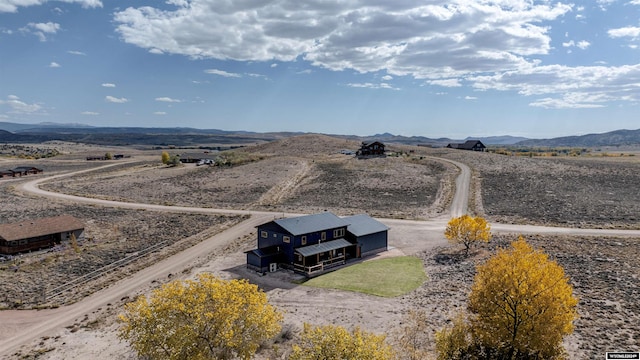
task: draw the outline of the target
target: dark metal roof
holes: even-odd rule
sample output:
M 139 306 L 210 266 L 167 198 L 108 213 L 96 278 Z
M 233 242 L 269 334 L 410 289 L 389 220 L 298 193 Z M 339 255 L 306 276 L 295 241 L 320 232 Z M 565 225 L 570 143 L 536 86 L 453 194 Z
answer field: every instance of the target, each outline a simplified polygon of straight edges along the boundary
M 295 251 L 305 257 L 314 255 L 329 251 L 348 247 L 353 245 L 345 239 L 340 238 L 335 240 L 320 243 L 295 249 Z
M 0 224 L 0 238 L 1 238 L 7 241 L 13 241 L 35 237 L 66 232 L 68 232 L 85 229 L 83 223 L 79 220 L 69 215 L 61 215 L 63 216 L 51 217 L 25 221 L 18 223 Z
M 349 223 L 330 212 L 323 212 L 323 213 L 283 219 L 274 220 L 274 222 L 290 233 L 295 236 L 299 235 L 342 227 L 349 225 Z
M 247 253 L 252 253 L 261 258 L 265 257 L 269 257 L 280 254 L 280 251 L 279 251 L 277 246 L 271 246 L 273 247 L 269 247 L 260 249 L 255 249 L 244 252 Z
M 389 229 L 387 226 L 371 217 L 366 214 L 361 214 L 342 218 L 351 224 L 347 228 L 348 232 L 356 236 L 363 236 L 367 235 L 381 232 L 386 231 Z

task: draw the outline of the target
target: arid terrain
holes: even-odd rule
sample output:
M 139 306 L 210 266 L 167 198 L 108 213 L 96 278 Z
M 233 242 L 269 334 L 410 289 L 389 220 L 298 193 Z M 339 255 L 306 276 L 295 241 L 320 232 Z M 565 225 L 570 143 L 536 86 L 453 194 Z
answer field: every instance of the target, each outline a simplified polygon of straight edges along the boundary
M 424 220 L 447 216 L 458 168 L 441 159 L 450 159 L 469 165 L 473 172 L 470 211 L 501 223 L 546 225 L 576 228 L 640 229 L 640 194 L 635 187 L 640 183 L 640 159 L 636 157 L 529 158 L 454 150 L 390 145 L 390 155 L 384 158 L 360 159 L 340 154 L 340 149 L 356 149 L 359 143 L 323 136 L 305 135 L 234 151 L 260 155 L 257 160 L 233 167 L 187 166 L 172 168 L 160 165 L 160 151 L 132 151 L 132 162 L 47 183 L 40 188 L 93 198 L 162 205 L 270 211 L 277 213 L 309 213 L 327 210 L 343 215 L 365 212 L 378 218 Z M 85 221 L 88 238 L 77 251 L 69 246 L 0 263 L 0 278 L 7 294 L 0 301 L 5 308 L 38 307 L 69 303 L 227 228 L 244 219 L 238 215 L 189 214 L 104 207 L 47 199 L 18 191 L 17 185 L 32 178 L 16 179 L 0 180 L 1 220 L 7 222 L 66 213 Z M 423 259 L 429 279 L 420 288 L 404 296 L 388 299 L 340 291 L 322 290 L 294 284 L 295 275 L 282 271 L 262 277 L 245 269 L 244 251 L 254 247 L 255 234 L 249 232 L 181 277 L 208 270 L 226 278 L 243 277 L 255 282 L 268 292 L 271 301 L 285 312 L 286 329 L 300 328 L 303 322 L 357 326 L 394 337 L 409 310 L 425 310 L 432 332 L 442 327 L 463 308 L 475 267 L 498 246 L 506 246 L 517 234 L 497 234 L 491 244 L 475 250 L 470 258 L 461 258 L 457 248 L 447 245 L 442 233 L 408 231 L 402 223 L 389 220 L 391 250 L 381 256 L 414 255 Z M 575 332 L 565 343 L 571 358 L 599 358 L 606 351 L 640 351 L 640 333 L 636 325 L 640 317 L 639 301 L 640 271 L 634 263 L 640 237 L 530 235 L 527 240 L 546 251 L 564 267 L 580 300 Z M 74 321 L 68 328 L 21 349 L 15 357 L 50 359 L 83 358 L 135 358 L 127 346 L 115 338 L 115 316 L 127 298 Z M 58 297 L 43 302 L 42 292 L 55 287 L 156 244 L 167 242 L 160 250 Z M 43 168 L 46 172 L 33 178 L 104 165 L 84 161 L 71 146 L 64 155 L 38 160 L 1 159 L 0 168 L 28 164 Z M 259 357 L 267 358 L 287 352 L 286 335 L 283 343 L 264 351 Z M 156 284 L 150 284 L 137 293 L 144 293 Z

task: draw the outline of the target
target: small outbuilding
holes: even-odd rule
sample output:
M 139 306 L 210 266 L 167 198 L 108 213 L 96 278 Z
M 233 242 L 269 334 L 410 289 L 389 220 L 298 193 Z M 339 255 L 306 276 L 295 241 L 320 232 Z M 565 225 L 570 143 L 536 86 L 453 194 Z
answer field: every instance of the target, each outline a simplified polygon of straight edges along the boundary
M 78 241 L 84 238 L 84 224 L 75 217 L 68 215 L 44 218 L 24 221 L 17 223 L 0 224 L 0 253 L 11 255 L 19 253 L 51 247 L 64 241 L 70 240 L 73 235 Z

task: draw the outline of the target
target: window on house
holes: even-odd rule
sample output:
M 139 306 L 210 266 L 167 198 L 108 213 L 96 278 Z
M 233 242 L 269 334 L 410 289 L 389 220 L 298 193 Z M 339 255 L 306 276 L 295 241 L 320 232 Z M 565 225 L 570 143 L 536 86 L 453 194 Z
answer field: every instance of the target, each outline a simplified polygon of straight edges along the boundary
M 344 228 L 340 229 L 338 229 L 334 230 L 334 238 L 343 237 L 345 232 Z
M 306 245 L 307 243 L 307 237 L 303 235 L 301 238 L 301 245 Z
M 325 232 L 321 232 L 321 240 L 326 240 L 326 234 Z
M 261 237 L 263 238 L 267 238 L 268 236 L 268 235 L 267 231 L 261 231 Z
M 286 243 L 290 243 L 290 237 L 288 236 L 283 236 L 283 242 Z

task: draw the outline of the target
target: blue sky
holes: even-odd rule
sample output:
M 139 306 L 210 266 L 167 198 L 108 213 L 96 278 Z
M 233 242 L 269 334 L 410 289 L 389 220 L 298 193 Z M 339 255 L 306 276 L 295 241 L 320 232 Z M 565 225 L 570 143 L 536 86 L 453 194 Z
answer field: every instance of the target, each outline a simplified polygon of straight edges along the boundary
M 387 132 L 399 135 L 462 138 L 469 136 L 513 135 L 542 138 L 640 128 L 640 0 L 555 1 L 489 0 L 179 0 L 159 1 L 59 0 L 0 0 L 0 121 L 23 123 L 55 122 L 107 126 L 180 127 L 260 131 L 293 131 L 365 135 Z

